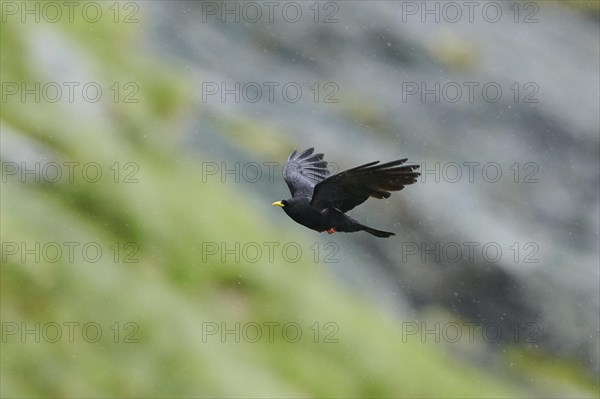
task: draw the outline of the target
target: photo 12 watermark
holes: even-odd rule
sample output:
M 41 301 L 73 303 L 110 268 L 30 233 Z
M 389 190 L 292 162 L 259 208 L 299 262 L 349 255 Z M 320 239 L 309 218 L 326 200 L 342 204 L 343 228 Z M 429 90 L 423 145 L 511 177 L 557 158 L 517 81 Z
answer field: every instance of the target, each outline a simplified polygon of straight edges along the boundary
M 456 343 L 461 342 L 471 343 L 483 341 L 487 343 L 508 342 L 531 344 L 539 343 L 539 339 L 538 335 L 540 330 L 538 325 L 532 322 L 516 323 L 504 328 L 499 323 L 493 322 L 482 323 L 474 322 L 448 322 L 444 323 L 436 322 L 402 322 L 401 331 L 403 344 L 415 339 L 423 343 L 429 342 L 438 343 Z
M 45 82 L 3 81 L 1 84 L 1 103 L 13 102 L 30 103 L 65 103 L 72 104 L 77 102 L 81 102 L 94 104 L 99 102 L 104 98 L 115 103 L 134 104 L 139 103 L 138 94 L 141 86 L 136 82 L 113 82 L 106 84 L 90 81 L 85 82 L 69 81 L 56 82 L 56 81 Z
M 402 242 L 399 247 L 402 263 L 455 263 L 459 262 L 464 263 L 480 263 L 484 262 L 489 263 L 508 262 L 518 264 L 536 264 L 540 262 L 538 255 L 540 248 L 539 244 L 532 241 L 524 242 L 514 242 L 509 245 L 502 245 L 494 241 L 482 242 L 413 242 Z
M 202 343 L 218 342 L 223 343 L 255 343 L 259 342 L 272 343 L 280 342 L 287 343 L 309 342 L 316 343 L 340 343 L 337 335 L 339 331 L 339 325 L 334 322 L 318 322 L 302 324 L 297 322 L 280 322 L 276 321 L 258 322 L 220 322 L 208 321 L 202 323 L 201 334 Z
M 202 103 L 216 102 L 225 103 L 252 103 L 265 102 L 269 103 L 282 102 L 293 104 L 299 102 L 303 99 L 316 103 L 335 104 L 339 103 L 337 96 L 339 90 L 339 85 L 335 82 L 316 82 L 302 83 L 290 81 L 282 82 L 273 81 L 265 82 L 212 82 L 201 82 L 201 99 Z
M 484 82 L 470 81 L 457 82 L 457 81 L 444 82 L 434 81 L 413 81 L 411 82 L 402 82 L 401 87 L 401 97 L 402 103 L 448 103 L 452 104 L 457 103 L 497 103 L 504 99 L 509 102 L 514 103 L 535 104 L 540 102 L 538 95 L 540 88 L 539 84 L 535 82 L 518 82 L 502 83 L 491 81 Z
M 87 343 L 91 344 L 100 343 L 138 343 L 139 339 L 136 337 L 139 331 L 139 325 L 135 322 L 129 321 L 125 322 L 101 323 L 93 321 L 80 322 L 78 321 L 70 321 L 26 322 L 4 321 L 1 323 L 2 341 L 3 344 L 10 343 Z
M 251 183 L 256 183 L 260 181 L 265 177 L 267 178 L 269 183 L 274 183 L 276 174 L 281 176 L 282 170 L 282 164 L 279 162 L 273 162 L 269 161 L 260 163 L 258 162 L 227 162 L 205 161 L 200 164 L 201 172 L 202 182 L 206 183 L 210 181 L 218 181 L 225 184 L 228 181 L 238 183 L 242 182 Z
M 535 1 L 517 1 L 401 1 L 399 5 L 401 15 L 400 19 L 402 23 L 444 23 L 448 24 L 465 23 L 487 23 L 494 24 L 504 21 L 510 21 L 516 24 L 530 24 L 539 23 L 539 15 L 540 7 Z
M 201 258 L 203 263 L 248 263 L 252 264 L 257 263 L 290 263 L 294 264 L 303 261 L 311 261 L 315 263 L 339 263 L 337 256 L 340 249 L 338 244 L 334 242 L 324 242 L 326 243 L 315 242 L 307 246 L 294 241 L 282 242 L 254 242 L 202 242 L 201 246 L 202 250 Z
M 253 161 L 247 162 L 233 161 L 235 162 L 215 161 L 205 161 L 200 164 L 201 175 L 203 184 L 211 181 L 215 181 L 223 183 L 231 182 L 236 183 L 256 183 L 265 179 L 270 183 L 274 183 L 276 175 L 281 177 L 285 163 L 274 161 L 255 162 Z M 336 163 L 327 161 L 327 168 L 331 175 L 338 173 L 340 169 Z
M 140 169 L 138 163 L 130 161 L 118 162 L 107 164 L 100 162 L 59 161 L 39 162 L 14 162 L 8 161 L 1 163 L 2 179 L 2 183 L 6 183 L 10 181 L 22 183 L 49 183 L 53 184 L 82 182 L 89 183 L 107 182 L 128 184 L 139 183 L 137 175 Z
M 539 183 L 539 174 L 540 168 L 538 163 L 533 161 L 523 162 L 514 162 L 510 163 L 490 161 L 485 162 L 473 161 L 452 161 L 450 162 L 421 162 L 419 171 L 421 174 L 418 179 L 421 183 L 503 183 L 528 184 Z
M 81 21 L 88 23 L 97 23 L 103 21 L 109 21 L 116 23 L 136 24 L 140 22 L 139 17 L 139 3 L 132 1 L 1 1 L 0 5 L 2 13 L 2 23 L 47 23 L 51 24 L 62 23 L 73 23 Z
M 137 256 L 139 252 L 139 246 L 134 242 L 128 242 L 122 243 L 118 242 L 106 243 L 102 244 L 94 241 L 81 242 L 75 241 L 63 241 L 65 242 L 51 241 L 45 242 L 3 241 L 1 244 L 1 252 L 0 257 L 5 264 L 8 262 L 25 264 L 40 263 L 86 264 L 94 264 L 104 259 L 119 264 L 139 263 Z
M 340 9 L 338 2 L 332 1 L 203 1 L 200 3 L 202 15 L 201 22 L 206 23 L 214 22 L 223 23 L 289 23 L 294 24 L 303 21 L 308 21 L 318 24 L 331 24 L 339 22 L 338 16 Z

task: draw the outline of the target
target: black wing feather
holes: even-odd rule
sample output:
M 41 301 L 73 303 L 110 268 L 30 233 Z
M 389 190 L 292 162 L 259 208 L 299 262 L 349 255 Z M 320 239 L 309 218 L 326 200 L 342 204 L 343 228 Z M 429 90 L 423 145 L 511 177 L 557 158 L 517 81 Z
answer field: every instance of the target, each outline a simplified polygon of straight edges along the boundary
M 309 148 L 297 155 L 296 149 L 291 153 L 283 170 L 283 176 L 285 181 L 288 186 L 293 197 L 305 196 L 312 197 L 314 186 L 329 176 L 330 172 L 327 168 L 327 163 L 324 159 L 324 154 L 313 154 L 315 148 Z
M 347 212 L 365 201 L 370 197 L 379 198 L 387 198 L 391 195 L 390 191 L 399 191 L 406 185 L 415 183 L 420 173 L 416 172 L 420 166 L 415 164 L 403 165 L 408 159 L 402 159 L 382 164 L 377 161 L 368 163 L 345 171 L 329 177 L 316 184 L 310 205 L 318 209 L 336 208 L 343 212 Z

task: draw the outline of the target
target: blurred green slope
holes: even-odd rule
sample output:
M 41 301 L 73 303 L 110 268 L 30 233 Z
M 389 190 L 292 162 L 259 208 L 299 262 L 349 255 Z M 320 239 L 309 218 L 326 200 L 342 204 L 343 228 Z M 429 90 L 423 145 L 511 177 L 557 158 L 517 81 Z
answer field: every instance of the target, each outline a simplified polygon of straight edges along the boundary
M 106 88 L 116 75 L 141 83 L 140 103 L 132 106 L 107 102 L 77 108 L 71 105 L 9 101 L 2 103 L 1 129 L 33 141 L 60 162 L 96 162 L 103 166 L 134 161 L 139 166 L 138 183 L 125 184 L 103 179 L 97 183 L 88 183 L 77 174 L 74 183 L 22 183 L 13 178 L 2 184 L 2 242 L 26 242 L 29 248 L 36 242 L 97 242 L 105 249 L 114 243 L 139 245 L 138 263 L 115 262 L 107 253 L 97 263 L 81 262 L 21 262 L 16 256 L 8 257 L 1 270 L 2 323 L 97 322 L 106 334 L 99 342 L 21 342 L 13 337 L 2 343 L 1 394 L 6 397 L 40 396 L 73 397 L 239 396 L 264 397 L 503 397 L 524 394 L 520 389 L 466 364 L 451 360 L 434 346 L 414 341 L 403 343 L 399 322 L 377 313 L 376 309 L 340 286 L 318 266 L 305 259 L 298 263 L 262 262 L 254 264 L 213 257 L 203 262 L 202 242 L 272 242 L 280 240 L 280 231 L 288 226 L 271 226 L 262 215 L 270 208 L 250 209 L 238 200 L 246 195 L 218 183 L 202 183 L 197 162 L 180 158 L 173 144 L 185 121 L 194 111 L 184 77 L 139 54 L 129 57 L 136 45 L 134 32 L 100 24 L 90 34 L 83 23 L 62 27 L 64 35 L 95 58 L 94 73 L 104 78 Z M 333 322 L 339 326 L 338 343 L 314 343 L 308 335 L 296 343 L 260 341 L 256 343 L 202 340 L 202 322 L 261 323 L 274 321 L 300 323 L 306 335 L 311 324 Z M 1 28 L 2 81 L 45 81 L 27 58 L 26 26 L 5 25 Z M 115 343 L 106 326 L 136 322 L 138 343 Z M 309 245 L 301 237 L 297 240 L 306 249 Z

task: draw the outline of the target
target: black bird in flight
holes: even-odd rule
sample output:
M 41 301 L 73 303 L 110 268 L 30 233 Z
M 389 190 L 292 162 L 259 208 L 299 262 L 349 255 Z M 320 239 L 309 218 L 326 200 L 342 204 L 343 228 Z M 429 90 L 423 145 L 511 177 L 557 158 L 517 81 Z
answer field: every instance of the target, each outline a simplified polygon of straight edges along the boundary
M 365 231 L 377 237 L 389 237 L 395 234 L 366 226 L 344 214 L 371 197 L 380 199 L 390 197 L 390 191 L 399 191 L 406 185 L 415 183 L 420 173 L 416 172 L 419 166 L 413 164 L 403 165 L 408 159 L 402 159 L 382 164 L 376 161 L 353 168 L 331 176 L 323 154 L 313 154 L 315 148 L 310 148 L 298 154 L 295 149 L 290 155 L 283 171 L 283 177 L 291 192 L 292 198 L 275 202 L 271 205 L 282 207 L 288 216 L 298 223 L 319 232 L 327 231 L 328 233 Z

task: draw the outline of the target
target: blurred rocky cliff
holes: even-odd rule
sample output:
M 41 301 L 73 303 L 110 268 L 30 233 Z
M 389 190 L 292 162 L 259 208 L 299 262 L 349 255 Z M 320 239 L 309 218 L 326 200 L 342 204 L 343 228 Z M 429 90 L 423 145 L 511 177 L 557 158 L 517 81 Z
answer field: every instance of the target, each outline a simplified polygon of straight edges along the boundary
M 388 204 L 370 202 L 352 213 L 376 226 L 394 226 L 400 243 L 372 240 L 361 235 L 335 237 L 343 243 L 342 264 L 332 269 L 356 288 L 372 296 L 387 296 L 381 300 L 406 312 L 405 302 L 417 308 L 438 305 L 472 321 L 499 323 L 506 332 L 515 324 L 535 323 L 542 347 L 578 358 L 598 372 L 599 266 L 599 104 L 598 100 L 599 74 L 598 19 L 594 9 L 583 10 L 546 2 L 454 4 L 413 2 L 376 2 L 372 7 L 362 2 L 320 3 L 318 14 L 306 4 L 297 8 L 281 6 L 272 10 L 273 22 L 266 7 L 256 9 L 233 3 L 182 3 L 174 9 L 158 2 L 147 7 L 157 25 L 145 35 L 146 46 L 157 52 L 166 52 L 198 79 L 190 87 L 198 102 L 198 121 L 182 140 L 194 144 L 199 157 L 210 161 L 232 160 L 283 162 L 290 149 L 314 146 L 342 169 L 368 161 L 406 157 L 422 166 L 421 183 L 393 196 Z M 264 203 L 288 195 L 279 175 L 273 185 L 265 172 L 260 182 L 246 182 L 245 191 L 260 196 Z M 211 123 L 212 115 L 226 113 L 255 126 L 225 133 L 230 127 Z M 297 103 L 281 94 L 284 85 L 300 84 L 304 95 Z M 273 211 L 273 218 L 283 224 L 289 222 Z M 320 97 L 315 100 L 315 82 L 321 85 Z M 275 82 L 272 100 L 266 82 Z

